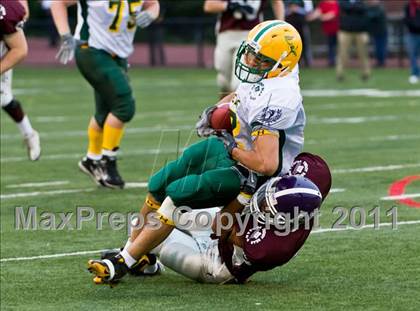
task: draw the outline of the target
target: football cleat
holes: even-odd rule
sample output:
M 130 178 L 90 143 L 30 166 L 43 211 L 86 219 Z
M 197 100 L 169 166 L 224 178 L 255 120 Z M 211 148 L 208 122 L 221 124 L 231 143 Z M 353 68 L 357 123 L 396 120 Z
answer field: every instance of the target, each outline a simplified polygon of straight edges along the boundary
M 121 177 L 117 169 L 116 157 L 112 157 L 104 155 L 101 161 L 101 163 L 103 174 L 102 176 L 103 186 L 115 189 L 120 189 L 124 188 L 125 183 Z
M 145 261 L 141 265 L 137 264 L 133 267 L 128 269 L 128 273 L 134 276 L 149 276 L 160 275 L 163 270 L 164 272 L 164 267 L 162 263 L 158 259 L 156 255 L 152 254 L 147 254 L 141 258 Z M 108 259 L 114 257 L 119 254 L 122 249 L 111 249 L 101 252 L 101 260 Z
M 38 132 L 34 130 L 32 134 L 29 136 L 24 138 L 24 142 L 27 147 L 28 152 L 28 156 L 31 161 L 35 161 L 39 159 L 41 154 L 41 151 L 40 140 Z
M 78 165 L 80 170 L 92 178 L 93 181 L 98 185 L 103 186 L 102 173 L 102 169 L 99 161 L 93 160 L 86 157 L 83 158 L 83 159 L 79 161 Z
M 99 260 L 88 260 L 88 271 L 96 276 L 93 280 L 95 284 L 107 284 L 111 286 L 111 287 L 117 284 L 124 275 L 126 275 L 129 269 L 126 264 L 124 259 L 120 254 L 109 259 Z

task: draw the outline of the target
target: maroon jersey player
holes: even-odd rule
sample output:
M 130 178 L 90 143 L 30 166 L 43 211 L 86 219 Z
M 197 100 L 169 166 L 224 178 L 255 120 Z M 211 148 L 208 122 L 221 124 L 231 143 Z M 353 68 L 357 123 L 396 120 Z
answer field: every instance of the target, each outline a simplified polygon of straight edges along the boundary
M 1 108 L 14 120 L 23 136 L 26 145 L 28 149 L 29 160 L 37 160 L 40 156 L 41 151 L 39 137 L 38 133 L 33 129 L 28 118 L 25 114 L 19 101 L 14 98 L 12 92 L 12 68 L 26 57 L 28 48 L 25 36 L 22 28 L 25 20 L 28 15 L 28 11 L 22 5 L 20 1 L 14 1 L 0 0 L 0 30 L 1 82 Z
M 293 230 L 287 234 L 283 234 L 274 227 L 266 229 L 265 224 L 248 222 L 243 235 L 238 237 L 235 233 L 240 229 L 236 226 L 227 239 L 221 239 L 219 242 L 219 248 L 220 254 L 230 273 L 234 276 L 236 281 L 240 283 L 245 282 L 250 276 L 256 272 L 269 270 L 282 265 L 286 263 L 296 255 L 303 245 L 308 237 L 313 227 L 313 219 L 310 219 L 307 226 L 303 223 L 297 226 L 297 230 Z M 318 188 L 324 201 L 331 187 L 331 175 L 327 164 L 321 157 L 308 153 L 302 153 L 296 157 L 290 172 L 290 176 L 304 176 L 313 182 Z M 260 188 L 251 201 L 251 208 L 253 203 L 252 201 L 262 189 Z M 315 204 L 312 204 L 312 211 L 316 208 Z M 293 201 L 293 203 L 304 204 L 298 201 Z M 312 202 L 306 202 L 309 206 Z

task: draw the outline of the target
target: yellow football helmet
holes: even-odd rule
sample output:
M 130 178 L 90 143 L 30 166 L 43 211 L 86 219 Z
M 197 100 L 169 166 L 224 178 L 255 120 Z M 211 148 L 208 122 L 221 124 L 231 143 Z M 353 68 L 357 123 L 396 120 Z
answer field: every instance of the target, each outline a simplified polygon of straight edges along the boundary
M 286 22 L 279 20 L 273 20 L 260 23 L 251 30 L 248 35 L 247 40 L 242 43 L 236 55 L 235 68 L 235 74 L 242 82 L 255 83 L 261 81 L 262 79 L 280 76 L 284 76 L 291 72 L 299 60 L 302 52 L 302 41 L 298 32 L 293 26 Z

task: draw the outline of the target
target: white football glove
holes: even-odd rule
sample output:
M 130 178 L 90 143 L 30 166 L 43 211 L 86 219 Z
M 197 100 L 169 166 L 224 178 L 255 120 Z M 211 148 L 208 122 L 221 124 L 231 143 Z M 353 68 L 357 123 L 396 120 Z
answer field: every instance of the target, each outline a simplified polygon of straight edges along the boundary
M 136 17 L 136 24 L 141 28 L 145 28 L 149 26 L 154 20 L 154 19 L 148 11 L 141 11 Z
M 196 124 L 197 135 L 200 137 L 207 137 L 216 133 L 216 132 L 210 125 L 210 119 L 213 112 L 217 107 L 218 106 L 212 106 L 206 108 L 199 117 L 200 119 Z
M 57 54 L 56 55 L 56 59 L 58 59 L 60 63 L 65 64 L 66 64 L 73 59 L 76 46 L 77 43 L 73 36 L 69 33 L 68 33 L 61 36 L 61 45 Z

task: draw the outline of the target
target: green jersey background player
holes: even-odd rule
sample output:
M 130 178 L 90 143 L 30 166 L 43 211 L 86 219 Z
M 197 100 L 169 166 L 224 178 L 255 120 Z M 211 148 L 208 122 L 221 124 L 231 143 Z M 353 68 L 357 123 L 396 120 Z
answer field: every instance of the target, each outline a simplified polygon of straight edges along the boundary
M 135 102 L 127 73 L 127 58 L 133 51 L 133 45 L 134 35 L 137 27 L 145 28 L 158 17 L 160 8 L 158 0 L 123 0 L 119 1 L 67 0 L 65 1 L 53 1 L 51 9 L 57 29 L 63 40 L 57 56 L 61 63 L 66 64 L 75 56 L 77 65 L 82 75 L 94 89 L 95 105 L 95 115 L 91 118 L 88 128 L 88 148 L 87 155 L 79 163 L 79 167 L 82 171 L 91 176 L 98 185 L 113 188 L 124 188 L 124 182 L 117 169 L 116 157 L 123 134 L 125 124 L 131 120 L 135 113 Z M 78 7 L 78 21 L 74 36 L 71 34 L 68 19 L 67 7 L 77 3 Z

